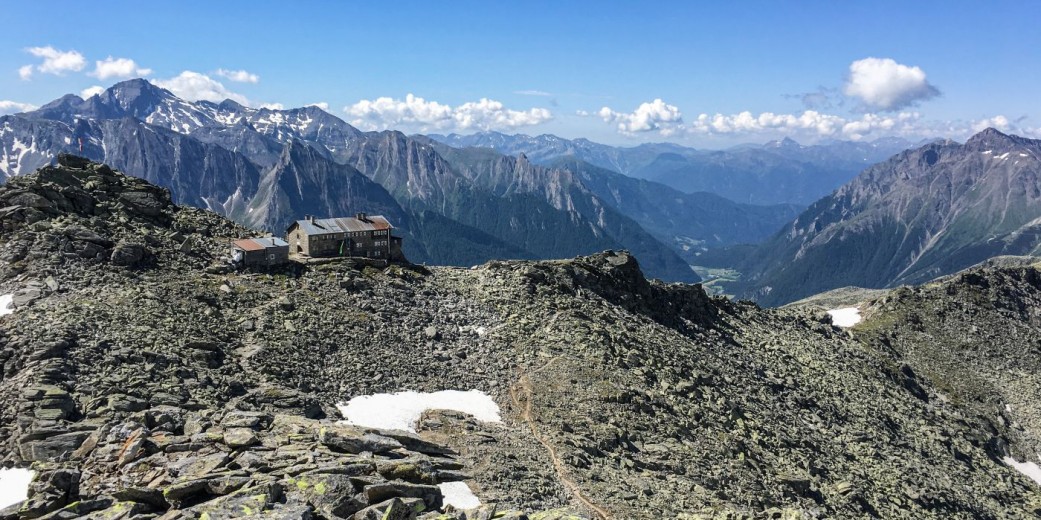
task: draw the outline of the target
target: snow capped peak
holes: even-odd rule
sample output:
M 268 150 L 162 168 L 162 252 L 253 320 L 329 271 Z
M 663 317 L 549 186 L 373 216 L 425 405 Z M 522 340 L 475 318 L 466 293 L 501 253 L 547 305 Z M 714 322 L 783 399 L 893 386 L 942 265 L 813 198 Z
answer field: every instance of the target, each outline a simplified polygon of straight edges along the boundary
M 764 145 L 764 148 L 804 148 L 798 142 L 788 137 L 784 137 L 783 139 L 779 140 L 774 140 L 770 141 Z
M 231 137 L 217 137 L 227 130 L 226 136 L 239 135 L 243 132 L 259 133 L 263 139 L 270 139 L 282 144 L 295 140 L 310 141 L 331 151 L 347 149 L 347 142 L 360 136 L 361 132 L 344 121 L 316 106 L 288 109 L 283 109 L 279 106 L 251 107 L 227 98 L 219 103 L 204 100 L 189 101 L 144 79 L 133 79 L 117 83 L 100 93 L 86 100 L 71 94 L 54 101 L 30 113 L 28 117 L 67 123 L 74 121 L 97 121 L 130 118 L 182 134 L 191 135 L 203 130 L 217 141 Z M 17 144 L 9 139 L 3 144 L 7 154 L 0 156 L 0 179 L 20 173 L 30 166 L 38 167 L 41 160 L 47 159 L 34 150 L 32 143 L 24 138 Z M 75 139 L 66 144 L 71 146 Z

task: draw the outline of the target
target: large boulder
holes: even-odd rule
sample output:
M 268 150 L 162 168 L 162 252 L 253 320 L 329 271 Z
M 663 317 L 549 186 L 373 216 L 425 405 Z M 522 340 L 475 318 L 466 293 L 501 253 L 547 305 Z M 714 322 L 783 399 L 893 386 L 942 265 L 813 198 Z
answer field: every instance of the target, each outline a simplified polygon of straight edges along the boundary
M 145 259 L 148 253 L 147 249 L 143 244 L 121 241 L 116 245 L 111 254 L 110 261 L 114 265 L 131 267 L 137 265 Z

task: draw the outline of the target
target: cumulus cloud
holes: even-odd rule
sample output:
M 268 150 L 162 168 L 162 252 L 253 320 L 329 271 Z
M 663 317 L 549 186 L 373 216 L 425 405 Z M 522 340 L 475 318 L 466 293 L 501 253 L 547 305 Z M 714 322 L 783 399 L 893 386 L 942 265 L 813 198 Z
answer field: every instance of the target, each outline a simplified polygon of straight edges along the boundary
M 978 120 L 972 122 L 971 127 L 973 131 L 978 132 L 988 128 L 994 128 L 1005 133 L 1012 132 L 1016 132 L 1018 129 L 1018 125 L 1014 125 L 1005 115 L 998 115 L 991 117 Z
M 28 53 L 43 60 L 39 64 L 22 66 L 19 70 L 20 77 L 24 80 L 30 79 L 34 72 L 61 75 L 68 71 L 79 72 L 86 66 L 86 61 L 83 55 L 76 50 L 62 51 L 50 46 L 43 47 L 32 47 L 25 49 Z
M 597 116 L 616 127 L 619 133 L 632 137 L 640 135 L 654 135 L 673 136 L 681 140 L 702 137 L 723 137 L 729 140 L 765 140 L 788 136 L 810 143 L 820 139 L 841 139 L 855 141 L 891 136 L 902 137 L 911 140 L 940 137 L 964 139 L 988 127 L 992 127 L 1006 133 L 1030 137 L 1041 137 L 1041 127 L 1028 126 L 1026 116 L 1014 120 L 1002 115 L 972 120 L 927 120 L 917 111 L 877 112 L 846 116 L 814 110 L 805 110 L 800 113 L 784 113 L 744 111 L 732 114 L 714 113 L 702 113 L 687 121 L 682 121 L 680 108 L 657 101 L 645 103 L 632 113 L 618 113 L 606 107 L 595 113 L 579 110 L 575 113 L 579 116 Z
M 95 70 L 88 74 L 102 80 L 113 78 L 124 78 L 134 76 L 140 77 L 148 75 L 152 73 L 151 69 L 139 67 L 134 60 L 126 58 L 116 58 L 109 56 L 105 60 L 95 61 Z
M 283 110 L 285 106 L 281 103 L 264 103 L 260 104 L 258 108 L 266 109 L 271 110 Z
M 372 130 L 399 127 L 417 128 L 421 131 L 436 130 L 463 130 L 476 129 L 481 130 L 508 129 L 541 124 L 553 118 L 551 112 L 543 108 L 533 108 L 526 110 L 515 110 L 506 108 L 501 102 L 484 98 L 474 102 L 468 102 L 454 107 L 434 101 L 428 101 L 410 93 L 403 100 L 387 97 L 381 97 L 374 100 L 361 100 L 343 110 L 353 118 L 350 123 L 360 128 Z
M 731 115 L 718 114 L 713 115 L 701 114 L 685 129 L 694 134 L 733 135 L 779 134 L 788 135 L 797 135 L 813 138 L 829 137 L 860 140 L 870 135 L 886 134 L 891 135 L 912 135 L 917 133 L 918 128 L 916 124 L 921 118 L 917 112 L 902 112 L 897 114 L 885 115 L 871 113 L 852 119 L 807 109 L 800 114 L 778 114 L 770 112 L 764 112 L 757 115 L 747 111 Z
M 319 108 L 324 111 L 328 111 L 329 109 L 329 103 L 325 102 L 320 102 L 316 103 L 312 103 L 305 106 L 313 106 Z
M 257 74 L 251 73 L 245 70 L 230 70 L 221 68 L 216 71 L 216 74 L 229 80 L 234 82 L 249 83 L 255 84 L 259 82 L 259 77 Z
M 0 100 L 0 116 L 5 115 L 29 111 L 37 108 L 35 105 L 6 100 Z
M 600 109 L 597 113 L 605 122 L 615 124 L 620 133 L 629 134 L 657 131 L 664 136 L 672 135 L 679 127 L 683 121 L 681 112 L 676 106 L 665 103 L 661 98 L 648 102 L 642 103 L 637 109 L 630 113 L 617 112 L 606 106 Z
M 846 122 L 839 116 L 824 114 L 810 109 L 800 114 L 777 114 L 770 112 L 765 112 L 755 115 L 748 111 L 732 115 L 717 114 L 711 115 L 702 113 L 692 123 L 689 130 L 695 133 L 722 134 L 739 134 L 758 133 L 768 131 L 810 131 L 819 135 L 833 135 Z
M 889 58 L 879 58 L 870 57 L 850 63 L 849 75 L 843 90 L 847 96 L 858 99 L 866 108 L 874 110 L 891 111 L 899 110 L 939 95 L 939 90 L 928 82 L 925 73 L 920 67 L 903 65 Z
M 91 86 L 81 91 L 80 98 L 87 99 L 95 95 L 103 93 L 106 89 L 101 86 Z
M 243 95 L 230 91 L 221 83 L 204 74 L 192 71 L 184 71 L 179 75 L 171 79 L 153 81 L 156 85 L 169 90 L 179 97 L 191 101 L 203 101 L 220 102 L 228 98 L 243 105 L 249 105 L 248 99 Z
M 860 140 L 872 135 L 876 136 L 888 134 L 893 135 L 913 136 L 920 135 L 929 135 L 928 131 L 920 124 L 921 118 L 920 114 L 916 112 L 903 112 L 893 115 L 865 114 L 858 119 L 850 120 L 843 124 L 841 135 L 847 139 Z
M 594 114 L 581 110 L 575 111 L 578 116 L 598 116 L 606 123 L 614 125 L 619 133 L 630 136 L 655 133 L 664 137 L 729 136 L 744 139 L 777 138 L 784 135 L 812 140 L 826 138 L 857 140 L 885 135 L 897 135 L 909 137 L 949 135 L 935 131 L 935 126 L 924 125 L 919 113 L 911 111 L 892 113 L 867 113 L 851 117 L 815 110 L 805 110 L 800 113 L 784 113 L 744 111 L 732 114 L 714 113 L 702 113 L 686 122 L 679 107 L 657 100 L 644 103 L 631 113 L 618 112 L 606 106 Z M 968 125 L 962 124 L 957 128 L 968 129 Z M 1001 124 L 1000 119 L 992 124 Z

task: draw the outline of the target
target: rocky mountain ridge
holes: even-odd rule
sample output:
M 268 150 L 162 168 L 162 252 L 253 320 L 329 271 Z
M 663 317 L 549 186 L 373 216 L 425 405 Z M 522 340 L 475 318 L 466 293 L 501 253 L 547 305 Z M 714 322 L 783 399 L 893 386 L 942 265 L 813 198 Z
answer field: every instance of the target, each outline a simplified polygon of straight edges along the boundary
M 932 143 L 917 149 L 909 150 L 864 171 L 857 178 L 810 207 L 772 239 L 758 246 L 739 268 L 746 276 L 741 290 L 767 304 L 782 303 L 847 284 L 877 289 L 921 282 L 971 266 L 996 255 L 1037 255 L 1041 246 L 1041 141 L 1006 135 L 988 128 L 961 144 L 950 141 Z
M 249 108 L 234 102 L 188 102 L 143 80 L 129 80 L 85 100 L 71 94 L 29 113 L 0 117 L 0 168 L 6 177 L 27 173 L 50 162 L 60 152 L 73 152 L 102 161 L 172 189 L 175 201 L 204 207 L 251 225 L 278 232 L 302 214 L 324 214 L 349 202 L 372 213 L 385 209 L 401 219 L 395 222 L 407 236 L 405 253 L 417 261 L 458 265 L 468 261 L 513 256 L 521 258 L 567 256 L 609 248 L 628 248 L 638 252 L 653 275 L 672 280 L 693 281 L 698 277 L 670 247 L 660 243 L 627 216 L 616 213 L 606 220 L 594 209 L 602 205 L 593 194 L 585 193 L 586 203 L 575 207 L 562 206 L 536 186 L 521 193 L 497 194 L 465 177 L 425 142 L 396 132 L 364 133 L 316 107 L 282 110 Z M 287 150 L 293 150 L 296 171 L 332 173 L 353 170 L 375 182 L 353 182 L 348 199 L 337 199 L 342 193 L 327 181 L 313 176 L 295 177 L 301 183 L 294 202 L 279 197 L 289 192 L 276 189 Z M 516 178 L 544 178 L 540 167 L 504 172 Z M 438 235 L 448 228 L 462 233 Z M 313 151 L 301 154 L 300 147 L 308 147 Z
M 633 256 L 615 251 L 560 261 L 494 261 L 471 269 L 394 266 L 380 270 L 346 261 L 257 272 L 229 270 L 221 261 L 228 239 L 250 232 L 211 212 L 172 205 L 170 192 L 79 159 L 63 158 L 61 164 L 0 186 L 0 293 L 14 294 L 15 308 L 0 328 L 0 456 L 7 463 L 37 469 L 29 501 L 0 514 L 4 518 L 428 518 L 680 518 L 1033 518 L 1041 511 L 1041 488 L 1002 461 L 1037 452 L 1038 429 L 1026 404 L 1038 390 L 1036 302 L 1041 296 L 1035 267 L 991 268 L 932 286 L 887 294 L 865 307 L 866 322 L 849 331 L 835 328 L 823 312 L 764 308 L 707 296 L 699 286 L 647 280 Z M 427 412 L 412 434 L 341 426 L 335 404 L 357 396 L 403 390 L 479 389 L 501 407 L 502 424 L 483 423 L 457 413 Z M 993 371 L 1016 363 L 992 389 L 1023 394 L 1008 410 L 984 387 L 946 368 L 959 352 L 928 338 L 955 321 L 950 336 L 971 338 L 972 326 L 1007 331 L 1001 342 L 977 345 Z M 436 512 L 444 480 L 464 480 L 485 504 L 485 511 Z

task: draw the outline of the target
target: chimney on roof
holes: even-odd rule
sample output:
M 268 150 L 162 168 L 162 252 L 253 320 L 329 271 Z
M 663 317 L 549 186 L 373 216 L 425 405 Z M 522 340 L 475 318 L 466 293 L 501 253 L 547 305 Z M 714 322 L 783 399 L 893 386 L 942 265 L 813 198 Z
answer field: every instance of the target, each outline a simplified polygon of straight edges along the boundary
M 361 221 L 367 221 L 367 217 L 366 213 L 362 212 L 358 212 L 360 213 L 356 213 L 355 218 Z
M 307 215 L 306 219 L 313 224 L 315 222 L 315 218 L 314 215 Z

